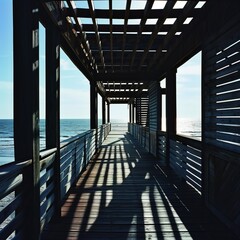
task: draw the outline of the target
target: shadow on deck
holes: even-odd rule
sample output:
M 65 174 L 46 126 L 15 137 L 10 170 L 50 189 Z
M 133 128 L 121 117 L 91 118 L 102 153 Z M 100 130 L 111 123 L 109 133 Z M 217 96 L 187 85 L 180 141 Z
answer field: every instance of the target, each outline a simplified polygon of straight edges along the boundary
M 168 168 L 160 166 L 155 158 L 140 147 L 130 135 L 125 131 L 116 131 L 112 130 L 105 141 L 98 154 L 90 163 L 88 167 L 75 186 L 71 189 L 70 193 L 62 207 L 62 217 L 58 221 L 51 223 L 43 233 L 42 239 L 88 239 L 105 239 L 119 239 L 123 240 L 130 239 L 205 239 L 234 239 L 223 225 L 209 213 L 207 209 L 203 207 L 200 197 L 192 188 L 180 181 L 176 175 Z

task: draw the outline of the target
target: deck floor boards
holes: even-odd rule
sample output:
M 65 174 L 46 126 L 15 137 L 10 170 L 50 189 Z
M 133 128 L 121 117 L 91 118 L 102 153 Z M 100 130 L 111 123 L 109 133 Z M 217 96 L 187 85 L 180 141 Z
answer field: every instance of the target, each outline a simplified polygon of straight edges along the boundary
M 160 166 L 157 160 L 136 143 L 134 139 L 125 131 L 120 130 L 116 131 L 112 130 L 95 158 L 91 160 L 89 165 L 76 184 L 71 190 L 62 207 L 61 219 L 51 222 L 43 232 L 42 236 L 42 240 L 75 240 L 80 239 L 95 240 L 126 240 L 145 239 L 149 240 L 156 239 L 165 239 L 169 240 L 178 239 L 188 240 L 193 239 L 210 239 L 214 240 L 219 239 L 236 239 L 231 234 L 202 204 L 199 194 L 194 191 L 191 187 L 184 183 L 174 174 L 172 170 L 164 166 Z

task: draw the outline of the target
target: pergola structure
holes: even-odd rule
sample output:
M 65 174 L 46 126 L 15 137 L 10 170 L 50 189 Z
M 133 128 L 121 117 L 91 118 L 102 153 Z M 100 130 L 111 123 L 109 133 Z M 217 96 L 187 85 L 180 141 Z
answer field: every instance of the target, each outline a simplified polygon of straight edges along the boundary
M 0 233 L 3 238 L 14 232 L 17 239 L 27 239 L 29 232 L 33 239 L 39 239 L 42 230 L 53 217 L 59 216 L 60 204 L 70 188 L 110 130 L 110 115 L 109 104 L 122 103 L 129 104 L 129 132 L 138 139 L 141 145 L 158 158 L 161 163 L 172 167 L 178 175 L 201 193 L 203 201 L 210 209 L 239 236 L 240 216 L 239 174 L 240 134 L 240 16 L 239 12 L 240 4 L 238 0 L 226 1 L 124 0 L 85 0 L 77 1 L 13 0 L 14 64 L 14 125 L 15 163 L 5 166 L 2 170 L 1 198 L 12 191 L 18 193 L 9 207 L 0 214 L 1 218 L 14 211 L 17 217 Z M 91 116 L 91 129 L 88 133 L 70 141 L 64 146 L 60 144 L 59 121 L 60 48 L 62 48 L 71 60 L 90 82 Z M 202 142 L 176 135 L 176 72 L 178 67 L 202 50 Z M 47 150 L 43 153 L 39 152 L 39 25 L 40 21 L 46 29 L 46 144 Z M 102 96 L 103 127 L 98 128 L 97 93 Z M 166 95 L 166 131 L 161 130 L 162 112 L 162 95 Z M 159 82 L 166 78 L 166 88 L 161 88 Z M 66 158 L 67 152 L 72 156 Z

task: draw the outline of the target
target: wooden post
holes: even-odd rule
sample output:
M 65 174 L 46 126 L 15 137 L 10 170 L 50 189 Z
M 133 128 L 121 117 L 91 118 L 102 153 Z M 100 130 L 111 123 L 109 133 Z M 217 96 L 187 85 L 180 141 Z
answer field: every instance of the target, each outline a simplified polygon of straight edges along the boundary
M 129 122 L 132 123 L 132 103 L 129 103 Z
M 167 164 L 169 164 L 170 158 L 170 139 L 176 135 L 176 71 L 174 68 L 173 70 L 167 73 L 166 82 L 166 121 L 167 141 Z
M 108 101 L 107 106 L 108 106 L 107 111 L 107 122 L 110 123 L 110 103 Z
M 136 117 L 135 111 L 134 102 L 133 100 L 132 107 L 132 123 L 135 123 L 135 115 Z
M 91 129 L 97 129 L 98 127 L 98 112 L 97 89 L 96 84 L 92 83 L 90 83 L 90 114 L 91 112 L 90 121 L 90 125 Z
M 90 121 L 90 125 L 91 129 L 95 129 L 95 151 L 97 151 L 98 147 L 98 104 L 97 87 L 95 83 L 91 82 L 90 83 L 90 114 L 91 112 Z
M 52 25 L 48 25 L 46 31 L 46 148 L 49 149 L 53 148 L 57 148 L 56 156 L 54 164 L 54 179 L 55 183 L 54 187 L 55 193 L 55 216 L 59 218 L 61 214 L 60 209 L 60 203 L 61 199 L 60 194 L 60 141 L 60 44 L 60 37 L 58 32 L 56 28 Z
M 13 0 L 13 21 L 14 51 L 14 134 L 15 156 L 15 162 L 21 162 L 32 158 L 32 164 L 28 170 L 23 173 L 23 187 L 18 191 L 21 192 L 26 191 L 24 202 L 19 211 L 24 211 L 24 220 L 23 239 L 40 239 L 40 191 L 39 182 L 40 174 L 39 151 L 39 24 L 39 11 L 37 1 L 33 0 Z
M 106 104 L 105 99 L 106 98 L 102 97 L 102 124 L 106 124 Z

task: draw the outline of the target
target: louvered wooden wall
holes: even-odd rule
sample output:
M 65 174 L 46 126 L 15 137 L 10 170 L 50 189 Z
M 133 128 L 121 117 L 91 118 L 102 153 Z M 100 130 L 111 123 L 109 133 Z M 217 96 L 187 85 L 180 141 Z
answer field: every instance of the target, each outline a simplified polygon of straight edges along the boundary
M 160 98 L 160 85 L 158 81 L 155 81 L 150 84 L 148 89 L 149 101 L 149 125 L 150 143 L 150 152 L 155 156 L 157 156 L 157 152 L 158 146 L 157 147 L 158 141 L 158 136 L 157 131 L 159 130 L 160 122 L 160 110 L 161 112 L 160 105 L 161 107 Z
M 141 125 L 146 126 L 148 125 L 148 97 L 140 97 L 135 99 L 136 113 L 136 123 Z
M 205 109 L 203 119 L 203 129 L 204 157 L 206 172 L 206 179 L 205 183 L 206 193 L 206 200 L 212 210 L 224 220 L 233 229 L 240 234 L 240 142 L 240 25 L 229 31 L 216 40 L 207 45 L 203 52 L 203 108 Z

